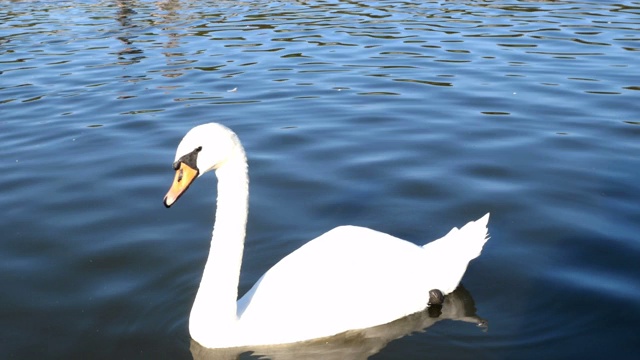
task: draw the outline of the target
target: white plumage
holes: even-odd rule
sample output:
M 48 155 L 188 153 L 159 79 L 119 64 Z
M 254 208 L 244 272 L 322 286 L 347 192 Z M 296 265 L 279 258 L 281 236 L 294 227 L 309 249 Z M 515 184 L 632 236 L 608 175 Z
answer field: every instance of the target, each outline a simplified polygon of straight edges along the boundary
M 290 343 L 334 335 L 349 330 L 366 328 L 387 323 L 425 309 L 429 300 L 429 290 L 436 289 L 447 295 L 457 287 L 470 261 L 479 255 L 486 240 L 489 214 L 459 229 L 455 228 L 442 238 L 422 246 L 367 228 L 352 226 L 337 227 L 310 241 L 284 258 L 265 273 L 246 295 L 237 301 L 238 287 L 248 208 L 248 179 L 245 153 L 236 135 L 223 125 L 211 123 L 195 127 L 183 138 L 176 153 L 177 169 L 176 179 L 165 199 L 165 205 L 171 206 L 186 189 L 192 180 L 210 170 L 215 170 L 218 178 L 218 195 L 216 216 L 209 256 L 190 317 L 190 332 L 193 339 L 206 347 L 213 348 Z M 194 177 L 190 178 L 186 155 L 192 153 L 196 156 Z

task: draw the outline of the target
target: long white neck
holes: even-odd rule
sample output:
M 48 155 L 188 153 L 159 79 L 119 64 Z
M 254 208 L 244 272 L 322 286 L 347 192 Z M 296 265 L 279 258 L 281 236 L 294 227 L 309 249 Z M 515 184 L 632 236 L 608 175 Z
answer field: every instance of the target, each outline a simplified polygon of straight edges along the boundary
M 236 150 L 228 160 L 215 171 L 218 179 L 217 194 L 217 207 L 211 241 L 210 251 L 198 292 L 196 296 L 190 316 L 189 327 L 192 338 L 202 344 L 209 344 L 213 341 L 218 342 L 227 342 L 236 335 L 237 323 L 237 306 L 238 288 L 246 230 L 246 226 L 248 211 L 248 180 L 246 156 L 242 147 L 238 142 Z

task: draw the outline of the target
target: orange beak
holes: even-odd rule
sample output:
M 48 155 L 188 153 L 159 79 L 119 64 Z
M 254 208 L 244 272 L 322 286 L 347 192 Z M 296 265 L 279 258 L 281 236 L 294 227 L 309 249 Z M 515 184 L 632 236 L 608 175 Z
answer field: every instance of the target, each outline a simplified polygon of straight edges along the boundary
M 178 168 L 173 182 L 168 192 L 164 198 L 164 203 L 165 207 L 169 208 L 188 188 L 198 175 L 199 171 L 190 167 L 183 162 L 181 162 Z

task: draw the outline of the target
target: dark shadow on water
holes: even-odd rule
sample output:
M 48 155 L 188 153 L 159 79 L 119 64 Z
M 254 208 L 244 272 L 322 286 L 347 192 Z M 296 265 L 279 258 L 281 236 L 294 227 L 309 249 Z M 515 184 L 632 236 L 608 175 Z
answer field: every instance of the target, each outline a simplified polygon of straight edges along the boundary
M 472 323 L 483 328 L 487 328 L 487 321 L 476 315 L 475 303 L 469 292 L 461 285 L 452 293 L 446 296 L 442 307 L 432 307 L 387 324 L 361 330 L 349 331 L 330 337 L 292 344 L 268 346 L 241 347 L 222 349 L 208 349 L 203 347 L 195 341 L 191 340 L 191 351 L 193 358 L 197 360 L 212 359 L 319 359 L 327 360 L 336 359 L 366 359 L 378 353 L 390 342 L 415 332 L 423 331 L 427 328 L 442 320 L 454 320 Z

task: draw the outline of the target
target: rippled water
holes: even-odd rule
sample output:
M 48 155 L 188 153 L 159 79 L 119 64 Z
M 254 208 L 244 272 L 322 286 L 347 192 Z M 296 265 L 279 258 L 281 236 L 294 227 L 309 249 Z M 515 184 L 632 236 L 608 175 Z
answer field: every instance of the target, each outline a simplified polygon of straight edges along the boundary
M 640 2 L 584 1 L 195 1 L 0 1 L 0 203 L 2 207 L 0 249 L 0 358 L 197 358 L 204 354 L 191 344 L 186 324 L 206 256 L 213 211 L 214 176 L 202 179 L 169 211 L 160 204 L 172 178 L 171 164 L 179 138 L 193 125 L 216 120 L 236 129 L 248 152 L 251 172 L 251 209 L 240 293 L 246 291 L 267 268 L 310 239 L 335 226 L 348 223 L 375 228 L 421 244 L 491 210 L 491 239 L 465 275 L 460 311 L 489 321 L 485 330 L 446 312 L 425 330 L 381 345 L 349 339 L 331 348 L 246 350 L 276 358 L 290 357 L 408 359 L 634 358 L 639 352 L 636 327 L 640 318 L 640 181 Z M 412 324 L 428 320 L 419 317 L 405 320 Z

